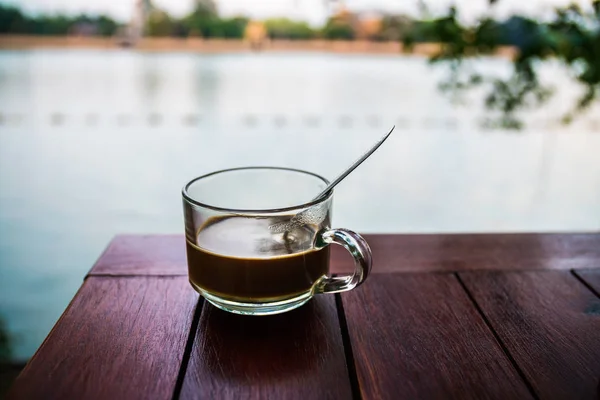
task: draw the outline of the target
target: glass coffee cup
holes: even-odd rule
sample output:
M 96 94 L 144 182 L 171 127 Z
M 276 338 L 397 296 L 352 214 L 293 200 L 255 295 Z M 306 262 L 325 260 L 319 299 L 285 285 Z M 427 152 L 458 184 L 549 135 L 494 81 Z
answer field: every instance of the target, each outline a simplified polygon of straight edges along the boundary
M 361 284 L 370 273 L 372 261 L 371 251 L 365 240 L 358 234 L 346 229 L 330 229 L 333 191 L 328 192 L 316 200 L 309 200 L 328 185 L 328 180 L 312 173 L 294 169 L 274 167 L 247 167 L 222 170 L 196 178 L 189 182 L 182 191 L 185 221 L 186 245 L 189 279 L 192 286 L 209 302 L 221 309 L 238 314 L 263 315 L 280 313 L 299 307 L 318 294 L 348 291 Z M 329 269 L 329 243 L 338 243 L 350 252 L 356 262 L 352 275 L 331 276 Z

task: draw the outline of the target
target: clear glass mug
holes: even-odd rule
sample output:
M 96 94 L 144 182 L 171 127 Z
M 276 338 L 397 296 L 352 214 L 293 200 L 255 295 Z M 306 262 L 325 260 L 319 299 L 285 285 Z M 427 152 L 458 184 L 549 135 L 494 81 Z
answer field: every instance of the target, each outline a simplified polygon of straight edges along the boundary
M 346 229 L 330 229 L 333 190 L 313 202 L 309 200 L 327 186 L 327 180 L 313 173 L 293 169 L 273 167 L 247 167 L 219 171 L 193 179 L 182 189 L 189 279 L 194 289 L 215 306 L 227 311 L 240 314 L 263 315 L 281 313 L 301 306 L 316 294 L 348 291 L 361 284 L 370 273 L 372 261 L 371 251 L 365 240 L 358 234 Z M 355 259 L 355 270 L 351 275 L 331 276 L 329 272 L 329 243 L 343 245 Z

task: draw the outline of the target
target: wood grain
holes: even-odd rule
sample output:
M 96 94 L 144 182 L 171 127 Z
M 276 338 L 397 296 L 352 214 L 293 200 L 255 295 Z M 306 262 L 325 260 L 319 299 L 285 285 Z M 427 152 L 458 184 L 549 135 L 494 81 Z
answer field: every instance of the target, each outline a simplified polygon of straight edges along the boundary
M 575 274 L 594 290 L 597 295 L 600 295 L 600 269 L 590 269 L 586 270 L 578 270 L 574 271 Z
M 134 275 L 149 275 L 182 276 L 187 275 L 187 264 L 185 249 L 185 240 L 183 235 L 117 235 L 111 242 L 90 271 L 89 275 L 107 275 L 111 276 Z
M 198 298 L 185 278 L 114 278 L 92 277 L 87 279 L 70 305 L 40 348 L 17 379 L 7 397 L 12 399 L 170 399 L 173 394 Z
M 204 307 L 180 397 L 186 399 L 204 398 L 209 399 L 317 399 L 321 398 L 352 399 L 351 390 L 335 303 L 334 296 L 318 296 L 307 304 L 296 310 L 281 315 L 258 317 L 233 315 L 217 309 L 207 303 Z
M 483 270 L 562 269 L 600 268 L 600 234 L 446 234 L 424 235 L 381 235 L 369 234 L 364 236 L 372 248 L 374 259 L 373 273 Z M 115 237 L 91 271 L 89 275 L 187 275 L 184 239 L 182 235 L 121 235 Z M 346 251 L 338 246 L 332 246 L 331 273 L 340 273 L 352 270 L 352 259 Z
M 366 284 L 353 291 L 342 294 L 349 335 L 352 346 L 360 390 L 364 399 L 484 399 L 526 399 L 532 397 L 526 386 L 515 370 L 456 278 L 453 274 L 390 274 L 372 276 Z
M 374 272 L 411 272 L 485 270 L 559 269 L 590 268 L 600 268 L 600 234 L 437 234 L 433 235 L 364 235 L 373 252 Z M 351 263 L 349 257 L 338 250 L 331 253 L 337 270 L 347 269 Z
M 540 398 L 547 399 L 594 399 L 600 397 L 600 300 L 568 271 L 539 271 L 529 272 L 460 273 L 461 277 L 510 353 L 518 364 Z

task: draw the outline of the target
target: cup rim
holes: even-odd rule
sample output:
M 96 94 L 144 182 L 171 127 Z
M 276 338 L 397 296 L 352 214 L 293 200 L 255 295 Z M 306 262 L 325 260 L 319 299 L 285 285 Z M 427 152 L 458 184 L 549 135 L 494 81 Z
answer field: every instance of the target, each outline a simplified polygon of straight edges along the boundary
M 333 188 L 315 200 L 308 202 L 292 206 L 280 208 L 264 209 L 238 209 L 221 207 L 204 203 L 194 199 L 188 194 L 188 188 L 193 184 L 199 180 L 223 173 L 246 170 L 269 170 L 290 171 L 310 175 L 319 179 L 327 185 L 330 183 L 327 179 L 315 173 L 299 169 L 273 166 L 249 166 L 245 167 L 240 167 L 218 170 L 192 179 L 182 188 L 182 196 L 187 202 L 193 205 L 222 212 L 242 213 L 263 214 L 267 214 L 290 211 L 310 207 L 318 204 L 331 198 L 333 194 Z

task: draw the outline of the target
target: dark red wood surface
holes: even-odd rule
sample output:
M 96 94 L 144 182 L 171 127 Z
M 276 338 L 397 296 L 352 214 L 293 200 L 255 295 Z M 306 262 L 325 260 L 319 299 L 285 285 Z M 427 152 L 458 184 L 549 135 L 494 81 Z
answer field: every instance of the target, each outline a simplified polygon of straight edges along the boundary
M 600 234 L 480 234 L 386 235 L 366 234 L 366 238 L 374 254 L 374 273 L 483 270 L 562 269 L 587 268 L 600 268 Z M 187 275 L 184 235 L 120 235 L 116 236 L 89 273 L 92 275 Z M 331 268 L 333 273 L 352 270 L 352 260 L 347 251 L 333 244 Z
M 87 279 L 70 305 L 40 348 L 17 379 L 8 395 L 8 399 L 171 399 L 174 391 L 194 313 L 198 296 L 189 286 L 187 279 L 174 277 L 164 278 L 141 277 L 120 279 L 99 277 L 92 277 Z
M 351 399 L 352 395 L 334 296 L 319 296 L 304 306 L 288 313 L 266 317 L 256 317 L 233 315 L 220 310 L 207 303 L 203 311 L 181 391 L 181 398 L 188 399 L 202 398 L 209 399 L 317 399 L 321 398 L 342 399 Z
M 598 399 L 600 394 L 600 278 L 600 234 L 510 234 L 462 235 L 365 235 L 374 253 L 374 274 L 357 290 L 339 295 L 321 295 L 296 311 L 276 316 L 249 317 L 227 314 L 199 300 L 187 281 L 185 249 L 183 235 L 122 235 L 115 238 L 94 266 L 80 291 L 16 382 L 9 395 L 14 399 L 58 398 L 113 399 L 128 398 L 332 398 L 397 399 L 408 398 L 580 398 Z M 331 268 L 334 273 L 352 269 L 352 260 L 345 250 L 333 246 Z
M 545 271 L 541 272 L 521 272 L 461 273 L 460 276 L 494 329 L 533 387 L 538 396 L 545 399 L 594 399 L 600 397 L 600 299 L 567 271 Z
M 600 234 L 524 234 L 444 234 L 422 235 L 365 235 L 374 255 L 374 272 L 420 272 L 443 271 L 485 270 L 561 269 L 600 268 Z
M 356 290 L 342 295 L 350 340 L 357 372 L 360 391 L 364 399 L 448 399 L 524 399 L 532 398 L 526 386 L 515 370 L 490 331 L 453 274 L 390 274 L 372 276 L 369 282 Z
M 185 247 L 185 240 L 183 235 L 117 235 L 111 242 L 90 271 L 90 275 L 111 275 L 115 276 L 130 275 L 167 275 L 183 276 L 187 274 Z

